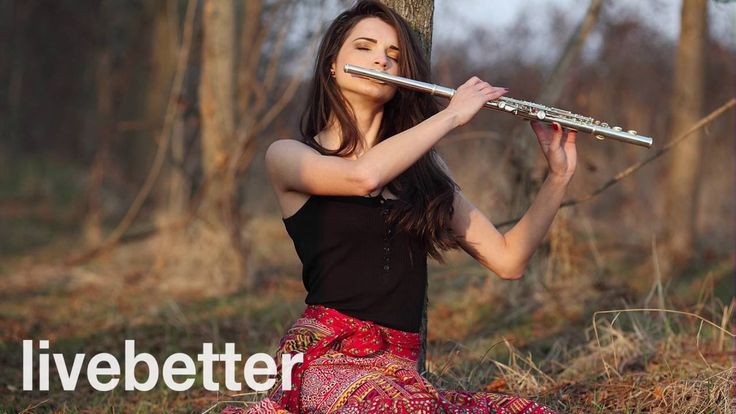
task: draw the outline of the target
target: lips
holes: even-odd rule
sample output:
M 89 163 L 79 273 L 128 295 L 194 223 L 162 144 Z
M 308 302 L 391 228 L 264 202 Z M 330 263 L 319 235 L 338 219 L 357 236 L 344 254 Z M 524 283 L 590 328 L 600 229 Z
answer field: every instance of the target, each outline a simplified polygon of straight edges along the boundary
M 353 74 L 350 76 L 362 79 L 375 83 L 383 85 L 384 85 L 388 84 L 386 82 L 363 76 Z

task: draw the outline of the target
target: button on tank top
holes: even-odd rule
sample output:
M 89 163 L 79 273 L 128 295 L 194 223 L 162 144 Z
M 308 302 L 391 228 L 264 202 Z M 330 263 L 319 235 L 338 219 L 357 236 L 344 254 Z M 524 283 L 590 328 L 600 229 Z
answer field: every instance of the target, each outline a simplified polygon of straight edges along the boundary
M 412 332 L 419 332 L 427 277 L 427 253 L 418 246 L 412 235 L 387 223 L 386 219 L 390 209 L 395 207 L 398 201 L 381 197 L 311 195 L 303 206 L 294 214 L 282 220 L 303 265 L 302 278 L 307 292 L 306 303 L 323 305 L 348 315 L 395 329 Z

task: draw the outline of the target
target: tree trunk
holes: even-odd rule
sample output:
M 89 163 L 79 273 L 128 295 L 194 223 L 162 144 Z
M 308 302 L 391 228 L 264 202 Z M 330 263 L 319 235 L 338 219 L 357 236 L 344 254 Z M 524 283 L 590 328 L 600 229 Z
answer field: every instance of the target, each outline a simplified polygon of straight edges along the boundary
M 235 5 L 233 0 L 205 0 L 202 19 L 203 31 L 202 60 L 199 94 L 200 98 L 202 165 L 205 176 L 209 179 L 207 192 L 201 210 L 206 219 L 221 223 L 223 203 L 227 189 L 221 186 L 217 178 L 233 147 L 235 124 L 235 102 L 234 98 L 235 74 Z
M 527 123 L 523 122 L 516 127 L 509 142 L 513 145 L 511 161 L 515 174 L 514 183 L 516 190 L 512 203 L 512 216 L 518 216 L 528 208 L 543 182 L 546 166 L 535 137 Z M 569 40 L 551 74 L 547 77 L 543 88 L 535 99 L 537 103 L 554 106 L 561 96 L 569 72 L 573 64 L 578 58 L 583 45 L 588 35 L 597 21 L 602 4 L 602 0 L 591 0 L 585 16 L 575 32 Z
M 433 27 L 434 0 L 380 0 L 385 4 L 397 11 L 402 17 L 408 21 L 410 25 L 417 35 L 425 52 L 428 62 L 431 62 L 432 35 Z M 417 363 L 417 369 L 421 374 L 426 372 L 427 325 L 428 294 L 425 298 L 420 332 L 421 338 L 421 348 Z M 428 284 L 425 289 L 428 293 Z
M 177 0 L 166 0 L 146 3 L 148 14 L 152 16 L 153 22 L 151 32 L 151 48 L 150 52 L 151 66 L 146 95 L 146 105 L 145 120 L 151 131 L 158 131 L 162 129 L 169 97 L 177 66 L 177 52 L 180 46 L 179 35 L 179 19 L 177 11 Z M 172 129 L 170 160 L 165 167 L 163 184 L 156 190 L 157 212 L 167 217 L 169 213 L 174 216 L 183 214 L 187 204 L 188 196 L 186 178 L 183 168 L 183 123 L 184 111 L 180 111 Z
M 431 61 L 431 54 L 433 26 L 434 0 L 380 0 L 385 4 L 397 11 L 410 25 L 418 37 L 426 55 L 428 62 Z
M 544 181 L 547 167 L 536 138 L 527 122 L 521 122 L 512 132 L 512 138 L 508 140 L 512 146 L 510 162 L 514 192 L 511 202 L 511 216 L 519 216 L 528 209 Z M 544 86 L 534 101 L 544 105 L 554 106 L 561 96 L 572 66 L 578 59 L 585 41 L 598 20 L 603 0 L 591 0 L 584 17 L 566 44 L 554 68 L 545 81 Z M 550 230 L 549 234 L 532 256 L 526 268 L 525 275 L 510 292 L 509 305 L 516 308 L 524 304 L 530 305 L 529 299 L 539 287 L 538 283 L 548 270 L 545 266 L 550 264 L 549 258 L 570 249 L 570 245 L 565 242 L 550 244 L 551 238 L 560 241 L 569 239 L 564 236 L 570 212 L 562 211 Z M 499 174 L 494 172 L 491 176 Z
M 294 97 L 303 78 L 300 74 L 307 71 L 306 65 L 294 75 L 283 76 L 281 57 L 287 49 L 284 42 L 299 9 L 288 2 L 277 2 L 271 5 L 261 0 L 256 0 L 234 4 L 232 0 L 219 2 L 209 0 L 205 2 L 203 21 L 202 70 L 200 89 L 203 165 L 209 189 L 202 205 L 202 215 L 226 234 L 237 261 L 238 285 L 250 291 L 256 283 L 251 256 L 251 241 L 242 230 L 247 225 L 248 215 L 242 213 L 243 199 L 238 184 L 243 182 L 242 175 L 252 161 L 256 152 L 270 137 L 263 134 Z M 269 46 L 264 54 L 264 45 Z M 233 69 L 238 66 L 237 74 Z
M 202 164 L 206 184 L 205 195 L 200 209 L 202 217 L 218 232 L 222 232 L 227 235 L 236 260 L 236 276 L 237 283 L 247 288 L 252 288 L 252 281 L 247 267 L 248 249 L 241 233 L 240 205 L 237 183 L 227 172 L 228 163 L 237 155 L 238 148 L 236 136 L 236 94 L 237 30 L 236 20 L 238 11 L 234 0 L 204 0 L 203 17 L 202 69 L 199 92 L 200 99 Z
M 31 18 L 33 4 L 26 2 L 5 2 L 2 10 L 10 12 L 5 16 L 10 22 L 10 43 L 3 48 L 8 59 L 6 63 L 8 72 L 7 95 L 1 98 L 6 99 L 7 111 L 3 128 L 5 144 L 9 146 L 11 150 L 16 149 L 20 146 L 21 138 L 21 120 L 23 109 L 23 96 L 27 95 L 25 86 L 28 81 L 24 79 L 28 62 L 32 60 L 28 53 L 28 40 L 25 35 L 27 28 L 32 25 Z
M 98 12 L 99 23 L 97 32 L 99 41 L 96 45 L 94 76 L 96 98 L 93 115 L 96 120 L 94 137 L 96 150 L 94 160 L 90 168 L 89 177 L 89 183 L 86 189 L 86 209 L 83 226 L 84 241 L 90 246 L 99 244 L 102 239 L 102 220 L 103 216 L 102 201 L 102 192 L 105 166 L 109 160 L 109 155 L 113 132 L 114 112 L 113 106 L 115 85 L 112 76 L 112 54 L 109 42 L 109 31 L 105 25 L 109 17 L 108 8 L 101 6 Z
M 147 3 L 146 7 L 150 9 L 146 14 L 152 16 L 153 22 L 151 33 L 151 41 L 150 58 L 151 62 L 150 71 L 151 75 L 148 79 L 146 102 L 146 122 L 152 126 L 155 131 L 160 130 L 162 124 L 172 82 L 176 68 L 176 61 L 178 46 L 178 23 L 176 13 L 176 2 L 170 0 Z
M 674 148 L 667 167 L 665 191 L 667 226 L 665 231 L 667 243 L 664 264 L 668 272 L 687 265 L 691 258 L 695 239 L 697 173 L 701 160 L 701 141 L 694 136 Z M 681 28 L 674 71 L 673 95 L 671 104 L 672 119 L 670 127 L 670 136 L 675 137 L 694 124 L 701 116 L 703 105 L 704 71 L 704 49 L 707 32 L 707 0 L 688 0 L 682 2 Z
M 113 94 L 111 82 L 111 55 L 110 50 L 104 42 L 99 48 L 95 77 L 96 81 L 97 97 L 96 115 L 97 121 L 97 148 L 95 158 L 90 169 L 90 181 L 86 190 L 87 206 L 84 222 L 84 230 L 85 242 L 90 246 L 99 244 L 102 239 L 101 223 L 102 219 L 102 190 L 104 174 L 104 169 L 109 157 L 109 150 L 112 139 L 113 103 Z

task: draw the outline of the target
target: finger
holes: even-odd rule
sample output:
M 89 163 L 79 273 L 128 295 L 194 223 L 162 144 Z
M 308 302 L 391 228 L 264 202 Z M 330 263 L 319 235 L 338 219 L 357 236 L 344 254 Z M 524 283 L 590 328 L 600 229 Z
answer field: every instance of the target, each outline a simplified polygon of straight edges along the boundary
M 550 150 L 556 150 L 560 148 L 563 135 L 562 127 L 559 123 L 553 122 L 552 124 L 553 128 L 552 139 L 550 143 Z
M 493 91 L 495 89 L 489 85 L 485 85 L 478 88 L 478 91 L 484 93 L 489 93 Z
M 490 85 L 486 85 L 484 86 L 483 86 L 478 89 L 480 92 L 490 94 L 488 93 L 501 92 L 508 91 L 508 89 L 507 88 L 499 87 L 494 87 Z
M 569 164 L 574 171 L 577 157 L 576 142 L 577 131 L 570 130 L 567 135 L 566 141 L 564 145 L 565 146 L 564 150 Z
M 475 83 L 474 79 L 477 79 L 474 77 L 472 77 L 467 80 L 461 85 L 457 88 L 458 90 L 470 87 L 472 87 Z
M 508 93 L 508 89 L 504 88 L 503 88 L 492 91 L 489 95 L 490 99 L 496 99 Z
M 537 135 L 541 135 L 543 132 L 544 127 L 540 121 L 532 120 L 530 123 L 533 130 Z
M 471 86 L 479 83 L 482 82 L 477 76 L 472 76 L 474 77 L 469 78 L 466 84 Z
M 565 133 L 561 142 L 561 146 L 569 148 L 571 146 L 575 146 L 577 131 L 575 130 L 569 129 L 565 129 L 564 131 Z

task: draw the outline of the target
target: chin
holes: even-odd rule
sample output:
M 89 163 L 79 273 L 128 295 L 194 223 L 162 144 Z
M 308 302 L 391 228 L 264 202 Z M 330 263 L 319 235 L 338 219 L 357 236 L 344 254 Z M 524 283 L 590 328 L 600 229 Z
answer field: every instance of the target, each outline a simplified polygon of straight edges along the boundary
M 362 87 L 345 89 L 345 92 L 358 98 L 369 100 L 384 104 L 391 100 L 395 95 L 395 89 L 388 91 L 381 85 L 376 84 L 374 85 L 360 85 Z
M 384 84 L 374 84 L 363 89 L 363 94 L 367 96 L 371 96 L 375 98 L 388 101 L 395 95 L 396 91 L 395 87 L 388 86 Z

